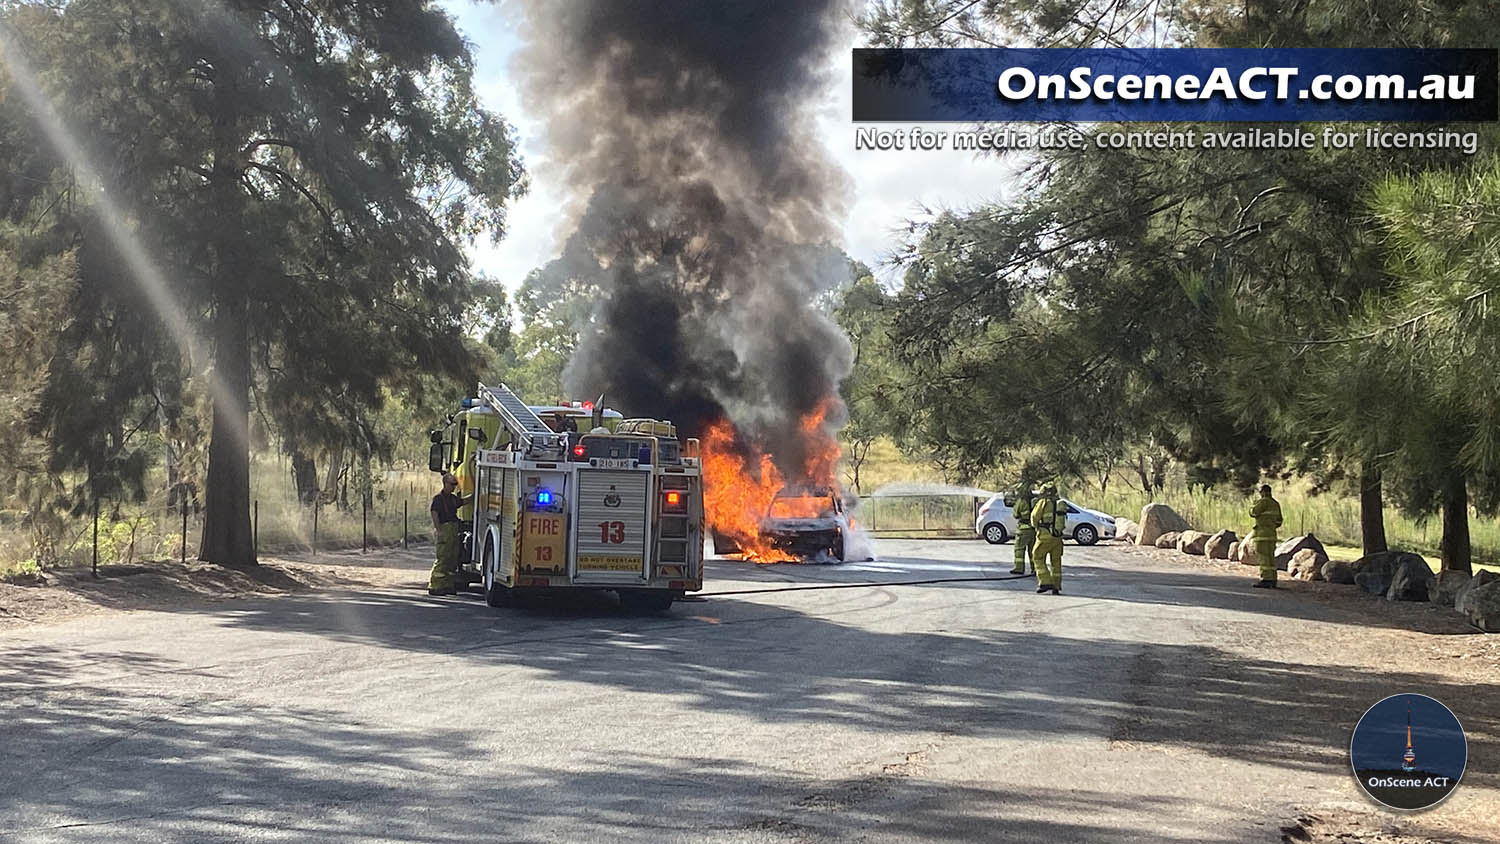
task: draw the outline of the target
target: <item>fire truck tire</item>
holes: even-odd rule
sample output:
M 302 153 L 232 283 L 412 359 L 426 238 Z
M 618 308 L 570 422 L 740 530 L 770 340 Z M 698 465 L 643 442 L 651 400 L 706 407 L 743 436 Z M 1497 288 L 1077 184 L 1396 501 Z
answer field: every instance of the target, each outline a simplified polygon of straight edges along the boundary
M 634 591 L 620 590 L 618 595 L 622 605 L 627 612 L 634 615 L 649 615 L 663 612 L 670 608 L 674 600 L 673 595 L 647 591 Z
M 513 605 L 513 597 L 511 589 L 501 584 L 493 583 L 486 588 L 485 593 L 486 604 L 493 608 L 506 608 Z
M 513 605 L 514 599 L 511 589 L 498 581 L 495 575 L 496 564 L 493 537 L 487 537 L 481 565 L 486 604 L 493 608 L 505 608 Z

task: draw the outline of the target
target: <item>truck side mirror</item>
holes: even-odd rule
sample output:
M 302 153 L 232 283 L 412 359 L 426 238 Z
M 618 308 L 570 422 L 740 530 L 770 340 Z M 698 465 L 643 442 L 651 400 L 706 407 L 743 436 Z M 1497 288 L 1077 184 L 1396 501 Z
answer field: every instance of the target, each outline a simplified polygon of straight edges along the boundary
M 430 431 L 429 438 L 430 438 L 430 442 L 436 444 L 441 443 L 442 439 L 442 431 L 435 429 Z
M 445 468 L 443 465 L 444 459 L 444 444 L 441 442 L 435 442 L 430 446 L 429 459 L 429 469 L 434 472 L 443 472 Z

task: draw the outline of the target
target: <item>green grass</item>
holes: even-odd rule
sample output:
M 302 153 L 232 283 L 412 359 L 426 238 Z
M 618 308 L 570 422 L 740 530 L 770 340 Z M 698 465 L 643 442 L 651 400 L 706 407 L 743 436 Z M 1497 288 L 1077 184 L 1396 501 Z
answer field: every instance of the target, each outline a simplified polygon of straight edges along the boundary
M 1330 559 L 1353 561 L 1363 556 L 1363 551 L 1360 546 L 1323 543 Z M 1418 553 L 1435 573 L 1441 570 L 1440 559 L 1437 555 L 1411 552 Z M 1474 570 L 1489 570 L 1500 574 L 1500 565 L 1476 563 L 1472 564 Z
M 42 569 L 35 561 L 30 559 L 7 563 L 0 563 L 0 582 L 25 584 L 34 581 L 42 576 Z
M 1282 507 L 1284 523 L 1280 533 L 1285 537 L 1313 532 L 1326 547 L 1350 548 L 1357 559 L 1361 542 L 1358 499 L 1351 497 L 1339 497 L 1326 493 L 1313 496 L 1297 485 L 1281 489 L 1276 496 Z M 1188 489 L 1169 485 L 1168 489 L 1149 498 L 1168 504 L 1197 529 L 1211 532 L 1227 528 L 1244 537 L 1252 524 L 1248 514 L 1253 498 L 1221 490 Z M 1434 562 L 1441 536 L 1436 517 L 1423 524 L 1387 507 L 1385 518 L 1388 546 L 1417 553 Z M 1107 494 L 1079 492 L 1080 503 L 1137 520 L 1142 506 L 1151 502 L 1139 490 L 1111 488 Z M 1470 526 L 1474 562 L 1493 569 L 1500 560 L 1500 521 L 1471 517 Z
M 963 535 L 972 536 L 975 517 L 974 499 L 962 496 L 934 496 L 904 497 L 872 497 L 862 499 L 852 515 L 862 528 L 885 535 Z
M 1170 479 L 1166 489 L 1149 497 L 1116 479 L 1104 493 L 1089 485 L 1064 485 L 1061 494 L 1086 506 L 1137 520 L 1143 505 L 1156 500 L 1170 505 L 1196 528 L 1210 532 L 1226 528 L 1247 536 L 1251 522 L 1248 514 L 1252 499 L 1225 489 L 1189 489 L 1179 475 Z M 1283 537 L 1313 532 L 1331 553 L 1337 548 L 1341 557 L 1359 558 L 1361 541 L 1358 498 L 1327 493 L 1311 495 L 1305 482 L 1277 485 L 1277 496 L 1284 513 Z M 939 469 L 904 455 L 889 439 L 873 445 L 861 472 L 861 490 L 867 495 L 885 484 L 899 482 L 943 482 Z M 1418 521 L 1388 506 L 1384 516 L 1389 547 L 1421 554 L 1436 570 L 1441 532 L 1436 512 L 1426 521 Z M 921 510 L 911 501 L 873 504 L 866 498 L 855 515 L 863 522 L 873 521 L 876 531 L 920 529 Z M 1470 517 L 1470 531 L 1475 567 L 1500 571 L 1500 519 Z M 940 505 L 943 515 L 928 509 L 928 530 L 957 524 L 959 504 Z M 850 475 L 846 466 L 842 476 L 847 484 Z
M 860 477 L 860 493 L 866 495 L 889 483 L 902 482 L 922 482 L 939 483 L 943 481 L 942 473 L 933 467 L 911 459 L 902 453 L 895 443 L 885 437 L 874 442 L 861 468 Z M 841 465 L 840 480 L 848 487 L 852 482 L 852 475 L 846 458 Z

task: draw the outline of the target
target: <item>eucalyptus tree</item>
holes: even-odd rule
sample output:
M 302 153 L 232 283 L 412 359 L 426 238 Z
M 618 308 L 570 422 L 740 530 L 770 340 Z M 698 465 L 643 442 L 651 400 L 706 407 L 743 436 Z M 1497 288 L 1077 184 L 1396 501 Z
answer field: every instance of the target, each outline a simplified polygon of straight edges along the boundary
M 937 448 L 960 448 L 974 463 L 985 463 L 1031 439 L 1065 450 L 1070 432 L 1103 430 L 1102 422 L 1128 420 L 1135 437 L 1164 443 L 1206 482 L 1252 483 L 1259 473 L 1320 464 L 1359 477 L 1367 548 L 1383 547 L 1381 470 L 1414 465 L 1393 456 L 1422 431 L 1367 424 L 1368 409 L 1392 394 L 1374 375 L 1382 349 L 1361 347 L 1366 365 L 1332 367 L 1324 338 L 1335 337 L 1392 286 L 1366 203 L 1369 192 L 1387 173 L 1463 166 L 1458 150 L 1056 150 L 1028 160 L 1019 199 L 1005 206 L 979 207 L 920 226 L 902 258 L 908 270 L 895 331 L 914 368 L 936 373 L 935 387 L 919 398 L 932 425 L 923 429 Z M 1372 45 L 1489 46 L 1500 29 L 1493 4 L 1462 2 L 1418 9 L 1388 0 L 1297 4 L 1194 2 L 1167 6 L 1150 2 L 1020 3 L 904 0 L 875 4 L 862 22 L 878 44 L 1012 44 L 1263 46 Z M 965 395 L 996 409 L 998 424 L 955 433 Z M 1004 403 L 1018 390 L 1028 401 Z M 1114 389 L 1090 394 L 1099 383 Z
M 61 4 L 31 1 L 6 18 L 33 65 L 45 56 L 44 90 L 89 152 L 106 187 L 129 211 L 127 225 L 164 269 L 173 295 L 212 350 L 213 414 L 201 559 L 230 563 L 251 563 L 247 434 L 251 387 L 258 384 L 285 435 L 299 442 L 326 438 L 334 426 L 359 441 L 369 434 L 349 409 L 379 407 L 383 389 L 415 386 L 424 373 L 472 374 L 474 358 L 463 342 L 463 318 L 471 293 L 462 240 L 503 231 L 505 203 L 525 185 L 510 128 L 476 100 L 470 50 L 440 7 L 422 0 L 96 0 Z M 203 368 L 208 360 L 187 360 L 180 368 Z

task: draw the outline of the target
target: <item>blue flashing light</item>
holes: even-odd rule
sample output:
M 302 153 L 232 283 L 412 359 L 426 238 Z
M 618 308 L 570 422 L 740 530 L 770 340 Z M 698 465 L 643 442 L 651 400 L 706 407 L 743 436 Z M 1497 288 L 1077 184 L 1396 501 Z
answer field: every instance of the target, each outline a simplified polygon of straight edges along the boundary
M 552 501 L 552 494 L 546 490 L 539 490 L 536 496 L 536 500 L 539 505 L 550 505 Z

